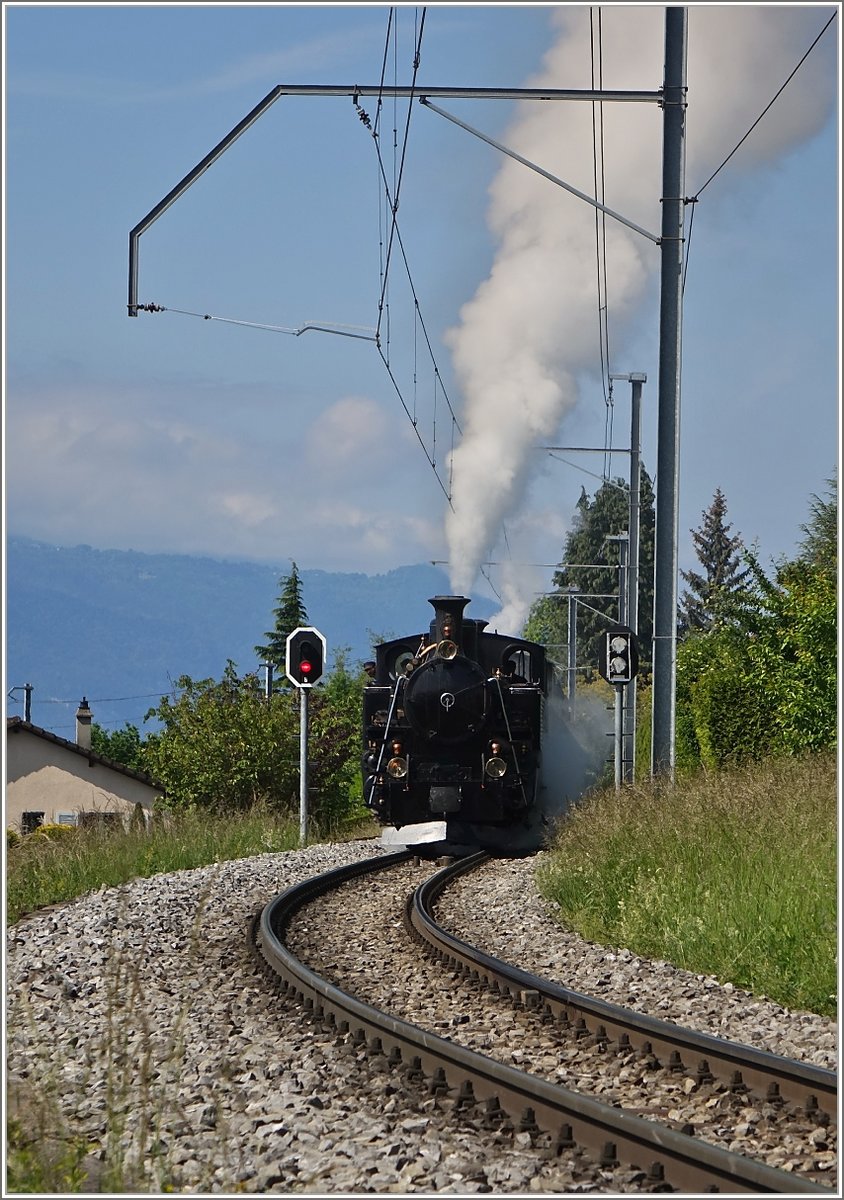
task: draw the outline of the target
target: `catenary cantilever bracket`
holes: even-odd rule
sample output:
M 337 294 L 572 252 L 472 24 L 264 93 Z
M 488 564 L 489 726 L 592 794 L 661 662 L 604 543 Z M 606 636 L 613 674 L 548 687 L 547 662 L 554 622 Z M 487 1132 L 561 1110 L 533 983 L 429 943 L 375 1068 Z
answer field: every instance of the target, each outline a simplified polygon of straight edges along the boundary
M 363 96 L 425 100 L 430 97 L 466 99 L 491 99 L 553 101 L 557 100 L 662 103 L 663 91 L 605 91 L 562 89 L 433 87 L 428 88 L 369 85 L 277 85 L 160 201 L 129 233 L 128 316 L 137 317 L 140 306 L 138 300 L 139 252 L 140 237 L 248 128 L 282 96 L 329 96 L 357 98 Z

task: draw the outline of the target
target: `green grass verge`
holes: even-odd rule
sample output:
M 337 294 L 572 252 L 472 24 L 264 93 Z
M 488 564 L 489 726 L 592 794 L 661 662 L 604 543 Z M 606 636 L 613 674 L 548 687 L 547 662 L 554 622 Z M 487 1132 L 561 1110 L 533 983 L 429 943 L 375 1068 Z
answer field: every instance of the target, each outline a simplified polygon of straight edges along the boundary
M 649 784 L 602 792 L 581 803 L 559 826 L 549 861 L 537 872 L 540 891 L 559 906 L 560 921 L 586 938 L 717 977 L 787 1006 L 834 1017 L 837 1005 L 837 849 L 836 760 L 832 753 L 797 759 L 780 759 L 741 770 L 698 776 L 673 788 Z
M 299 824 L 294 820 L 258 809 L 248 813 L 226 816 L 195 812 L 153 821 L 148 829 L 101 831 L 60 828 L 54 838 L 37 832 L 23 838 L 7 851 L 7 923 L 14 923 L 22 914 L 51 904 L 66 901 L 106 886 L 115 886 L 132 879 L 208 865 L 218 862 L 293 849 L 299 845 Z M 356 830 L 333 837 L 356 836 Z M 315 831 L 313 840 L 324 837 L 321 831 Z

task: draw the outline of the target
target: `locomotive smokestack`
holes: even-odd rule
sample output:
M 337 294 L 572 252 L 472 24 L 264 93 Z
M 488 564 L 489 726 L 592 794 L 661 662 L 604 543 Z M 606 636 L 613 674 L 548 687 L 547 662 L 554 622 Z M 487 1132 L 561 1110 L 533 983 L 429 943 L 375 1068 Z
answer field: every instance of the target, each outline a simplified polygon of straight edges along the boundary
M 444 640 L 450 640 L 460 647 L 462 642 L 463 611 L 471 598 L 460 596 L 437 596 L 428 599 L 435 611 L 435 618 L 430 627 L 431 641 L 438 643 Z

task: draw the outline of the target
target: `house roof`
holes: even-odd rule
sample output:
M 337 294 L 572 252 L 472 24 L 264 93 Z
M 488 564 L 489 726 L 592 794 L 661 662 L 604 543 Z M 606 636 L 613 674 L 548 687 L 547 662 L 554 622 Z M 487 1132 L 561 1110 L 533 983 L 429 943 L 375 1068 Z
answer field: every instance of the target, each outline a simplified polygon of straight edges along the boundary
M 54 734 L 17 716 L 6 718 L 7 734 L 25 732 L 29 733 L 84 757 L 92 765 L 99 765 L 141 782 L 162 793 L 166 791 L 165 786 L 144 773 L 133 769 L 81 746 L 77 743 Z

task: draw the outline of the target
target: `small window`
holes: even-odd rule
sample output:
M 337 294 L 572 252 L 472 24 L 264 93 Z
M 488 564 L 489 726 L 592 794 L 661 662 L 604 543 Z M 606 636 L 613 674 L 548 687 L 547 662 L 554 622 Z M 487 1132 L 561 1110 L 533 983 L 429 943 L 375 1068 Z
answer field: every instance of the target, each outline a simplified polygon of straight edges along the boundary
M 56 815 L 56 823 L 60 825 L 77 826 L 77 814 L 74 812 L 61 812 Z
M 79 812 L 77 824 L 84 829 L 103 829 L 118 828 L 122 826 L 122 819 L 120 813 L 92 811 L 93 812 Z
M 27 834 L 34 832 L 39 826 L 43 825 L 45 814 L 43 811 L 30 811 L 28 812 L 23 812 L 21 818 L 21 829 L 22 833 Z

